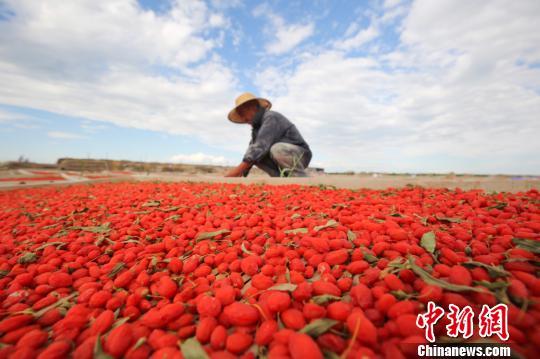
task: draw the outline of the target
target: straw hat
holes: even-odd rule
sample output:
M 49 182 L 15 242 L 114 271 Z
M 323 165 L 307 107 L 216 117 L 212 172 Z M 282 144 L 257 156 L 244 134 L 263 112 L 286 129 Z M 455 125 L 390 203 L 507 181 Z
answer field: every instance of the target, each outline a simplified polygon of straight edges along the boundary
M 270 109 L 272 105 L 271 102 L 263 98 L 259 98 L 254 95 L 250 93 L 246 92 L 237 97 L 235 101 L 235 107 L 229 112 L 228 117 L 229 120 L 236 123 L 245 123 L 236 111 L 238 107 L 249 101 L 253 100 L 257 100 L 262 108 Z

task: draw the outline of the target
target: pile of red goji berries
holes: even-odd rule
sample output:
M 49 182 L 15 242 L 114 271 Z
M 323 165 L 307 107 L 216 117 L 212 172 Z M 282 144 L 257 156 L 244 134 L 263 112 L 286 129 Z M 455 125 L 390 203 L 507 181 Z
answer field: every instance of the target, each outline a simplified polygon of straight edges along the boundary
M 452 303 L 460 308 L 470 306 L 477 317 L 484 306 L 508 305 L 508 343 L 517 354 L 538 358 L 540 345 L 540 282 L 538 275 L 540 232 L 540 196 L 537 190 L 513 194 L 411 187 L 383 190 L 340 190 L 323 186 L 206 184 L 202 183 L 119 183 L 7 191 L 0 193 L 0 358 L 90 358 L 94 357 L 135 358 L 361 358 L 401 358 L 415 355 L 415 343 L 426 343 L 426 333 L 415 322 L 430 301 L 447 310 Z M 461 339 L 447 337 L 448 318 L 441 318 L 434 327 L 438 344 Z M 501 342 L 497 336 L 481 338 L 476 327 L 472 336 L 462 341 Z

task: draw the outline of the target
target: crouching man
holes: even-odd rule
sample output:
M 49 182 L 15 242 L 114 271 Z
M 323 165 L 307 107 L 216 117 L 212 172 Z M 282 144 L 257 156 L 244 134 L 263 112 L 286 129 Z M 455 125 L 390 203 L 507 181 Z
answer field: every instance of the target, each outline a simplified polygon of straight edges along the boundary
M 270 110 L 271 106 L 270 101 L 255 96 L 249 93 L 244 93 L 235 100 L 235 108 L 229 112 L 228 119 L 235 123 L 249 123 L 252 127 L 251 141 L 241 163 L 227 173 L 225 177 L 234 177 L 247 176 L 252 166 L 256 166 L 273 177 L 307 177 L 306 169 L 312 159 L 312 152 L 294 124 L 281 114 Z

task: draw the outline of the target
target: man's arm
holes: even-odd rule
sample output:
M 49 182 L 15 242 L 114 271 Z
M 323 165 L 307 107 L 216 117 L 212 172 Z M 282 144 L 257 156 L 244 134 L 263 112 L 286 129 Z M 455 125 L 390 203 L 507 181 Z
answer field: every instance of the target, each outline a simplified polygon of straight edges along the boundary
M 226 176 L 224 177 L 242 177 L 244 173 L 250 169 L 252 165 L 250 163 L 246 162 L 242 162 L 236 167 L 232 169 L 224 175 Z

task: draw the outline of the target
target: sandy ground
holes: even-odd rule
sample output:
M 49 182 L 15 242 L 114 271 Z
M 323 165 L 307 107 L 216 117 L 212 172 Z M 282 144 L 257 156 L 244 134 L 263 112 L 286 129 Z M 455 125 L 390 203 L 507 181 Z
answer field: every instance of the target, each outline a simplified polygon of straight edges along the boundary
M 490 176 L 485 177 L 477 176 L 416 176 L 394 175 L 321 175 L 304 178 L 273 178 L 266 176 L 250 176 L 246 178 L 225 178 L 220 176 L 198 175 L 186 176 L 172 175 L 147 175 L 147 179 L 171 181 L 192 181 L 238 183 L 296 184 L 305 185 L 322 185 L 353 189 L 365 188 L 378 189 L 385 189 L 391 187 L 399 188 L 409 185 L 416 185 L 426 187 L 439 188 L 443 187 L 452 189 L 458 187 L 465 190 L 474 189 L 482 189 L 486 191 L 509 192 L 526 191 L 535 188 L 540 188 L 540 177 L 523 177 Z M 145 180 L 145 176 L 138 176 L 140 180 Z
M 49 186 L 61 186 L 75 184 L 117 181 L 164 181 L 179 182 L 183 181 L 206 182 L 241 183 L 289 184 L 334 186 L 340 188 L 357 189 L 361 188 L 384 189 L 391 187 L 398 188 L 409 185 L 437 188 L 454 188 L 458 187 L 465 190 L 474 189 L 482 189 L 489 192 L 493 191 L 502 192 L 518 192 L 540 187 L 540 177 L 480 176 L 432 175 L 421 175 L 415 176 L 378 174 L 374 175 L 316 175 L 306 178 L 272 178 L 265 175 L 259 175 L 253 174 L 246 178 L 227 178 L 213 174 L 143 173 L 135 173 L 131 175 L 118 175 L 100 179 L 90 179 L 83 176 L 66 175 L 65 173 L 55 172 L 64 175 L 65 181 L 29 181 L 22 183 L 15 180 L 0 182 L 0 190 Z M 17 178 L 16 174 L 11 171 L 1 171 L 0 178 Z M 23 172 L 18 174 L 23 177 Z

